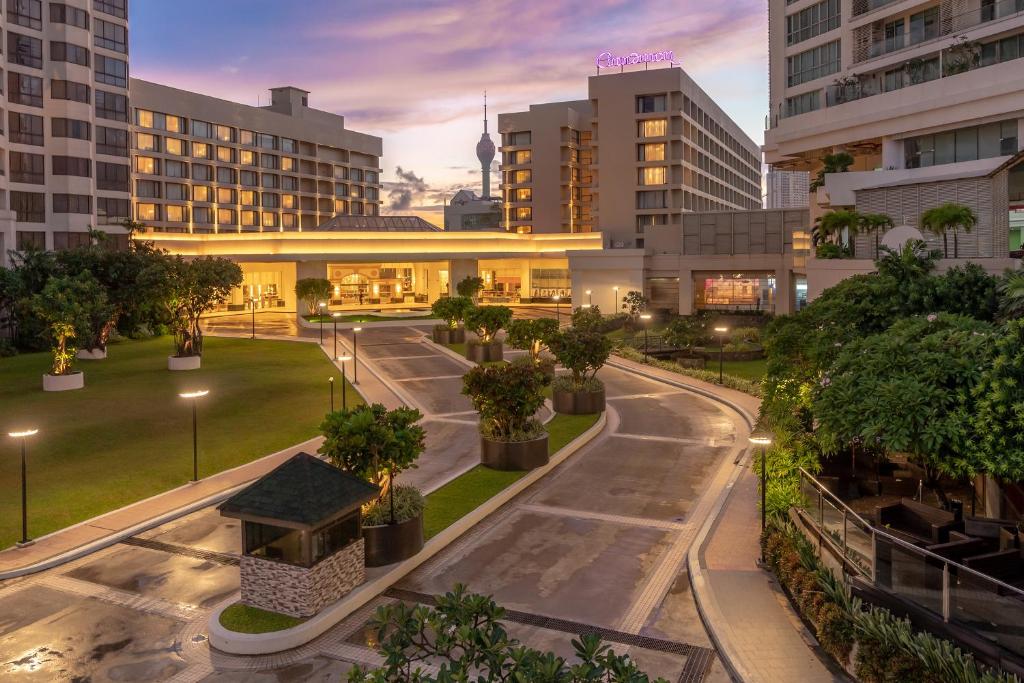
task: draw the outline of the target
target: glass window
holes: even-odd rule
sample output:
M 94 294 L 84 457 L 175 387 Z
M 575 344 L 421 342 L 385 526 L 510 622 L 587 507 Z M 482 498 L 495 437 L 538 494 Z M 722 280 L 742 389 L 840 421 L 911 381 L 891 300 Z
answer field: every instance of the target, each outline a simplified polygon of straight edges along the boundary
M 159 144 L 160 140 L 159 136 L 143 133 L 136 133 L 136 149 L 143 151 L 154 151 L 159 152 L 161 148 Z
M 819 109 L 820 103 L 819 91 L 814 91 L 787 98 L 785 102 L 785 117 L 794 116 Z
M 638 137 L 664 137 L 667 133 L 667 119 L 650 119 L 638 122 Z
M 14 182 L 45 184 L 45 157 L 41 154 L 9 151 L 9 160 L 10 180 Z
M 90 103 L 90 88 L 88 85 L 71 81 L 53 79 L 51 82 L 51 98 L 57 100 L 67 100 L 85 103 Z
M 239 140 L 240 144 L 249 146 L 253 146 L 255 143 L 255 132 L 246 130 L 240 130 L 239 133 Z
M 242 190 L 240 193 L 240 204 L 244 206 L 256 206 L 257 204 L 256 198 L 258 194 L 254 191 L 248 190 Z
M 127 0 L 93 0 L 93 6 L 95 10 L 123 19 L 127 18 Z
M 212 211 L 210 207 L 192 207 L 192 223 L 208 225 L 212 223 Z
M 192 188 L 192 197 L 193 201 L 208 202 L 212 201 L 212 190 L 209 186 L 201 185 L 194 185 Z
M 42 41 L 37 38 L 8 31 L 7 40 L 8 62 L 12 64 L 41 69 L 43 64 Z
M 978 128 L 968 128 L 959 130 L 955 132 L 955 158 L 956 162 L 977 160 L 979 157 L 978 153 L 979 149 L 978 142 Z
M 266 228 L 269 227 L 278 227 L 278 218 L 276 213 L 272 212 L 262 212 L 262 226 Z
M 513 172 L 513 183 L 517 184 L 528 183 L 532 182 L 532 170 L 518 170 Z
M 256 137 L 256 142 L 258 146 L 264 149 L 273 150 L 277 148 L 277 137 L 269 134 L 258 133 Z
M 644 113 L 663 112 L 667 110 L 667 96 L 662 93 L 657 95 L 641 95 L 636 97 L 636 109 L 637 113 Z
M 44 122 L 43 116 L 8 111 L 8 135 L 11 142 L 23 144 L 43 146 L 44 142 L 44 134 L 43 130 Z
M 43 107 L 42 91 L 43 87 L 43 78 L 8 71 L 8 99 L 12 103 L 38 107 Z
M 661 185 L 666 183 L 666 167 L 645 167 L 638 170 L 638 183 L 641 185 Z
M 254 166 L 256 165 L 256 156 L 254 152 L 247 150 L 240 150 L 240 161 L 241 165 Z
M 260 154 L 260 167 L 267 169 L 277 169 L 278 165 L 278 158 L 276 155 L 264 154 Z
M 340 199 L 334 199 L 334 214 L 343 214 L 347 213 L 347 201 Z
M 224 142 L 235 142 L 235 129 L 229 126 L 219 125 L 215 125 L 215 136 L 217 140 Z
M 159 174 L 159 161 L 153 157 L 141 156 L 135 156 L 135 172 L 149 175 Z
M 225 203 L 232 204 L 236 203 L 236 191 L 232 188 L 219 187 L 216 194 L 218 204 L 219 203 Z
M 235 211 L 234 209 L 219 208 L 217 211 L 217 225 L 236 225 Z
M 24 222 L 41 223 L 45 222 L 45 193 L 40 193 L 16 191 L 10 191 L 10 210 L 16 213 L 16 222 Z M 39 242 L 34 245 L 45 249 L 45 232 L 39 233 L 40 237 Z M 23 249 L 21 237 L 23 233 L 19 231 L 18 236 L 19 249 Z
M 117 224 L 130 217 L 129 200 L 125 199 L 104 197 L 96 197 L 96 211 L 99 222 L 103 224 Z
M 228 163 L 233 163 L 235 160 L 235 152 L 234 148 L 221 146 L 217 146 L 216 151 L 218 161 Z
M 513 201 L 518 202 L 527 202 L 532 201 L 532 188 L 518 188 L 513 191 Z
M 282 207 L 288 209 L 292 209 L 297 208 L 297 197 L 292 194 L 285 194 L 281 196 L 281 203 Z
M 636 208 L 641 209 L 648 209 L 667 208 L 667 191 L 662 190 L 656 191 L 636 191 Z
M 935 6 L 910 16 L 910 43 L 914 44 L 938 37 L 939 33 L 939 7 Z
M 253 171 L 246 171 L 244 170 L 240 172 L 240 184 L 244 186 L 254 187 L 258 185 L 258 174 Z
M 158 205 L 153 203 L 136 203 L 136 220 L 143 221 L 155 221 L 159 220 Z
M 85 195 L 56 193 L 52 195 L 53 209 L 53 213 L 59 213 L 91 214 L 91 195 Z
M 166 221 L 171 222 L 187 222 L 187 211 L 186 207 L 178 205 L 167 205 L 165 208 Z
M 787 58 L 787 83 L 790 87 L 830 75 L 839 71 L 840 67 L 840 41 L 836 40 Z
M 95 105 L 97 117 L 102 118 L 126 122 L 128 119 L 128 103 L 126 95 L 111 93 L 97 89 L 95 92 Z
M 262 174 L 261 179 L 261 187 L 269 189 L 279 189 L 279 176 L 272 174 Z
M 118 129 L 101 126 L 96 126 L 96 152 L 102 154 L 127 157 L 129 154 L 129 135 L 127 129 Z
M 258 225 L 258 212 L 253 210 L 243 210 L 240 212 L 241 220 L 241 225 L 244 227 L 253 227 Z
M 127 29 L 122 25 L 96 18 L 94 32 L 94 46 L 126 54 L 128 50 Z
M 792 45 L 840 27 L 840 0 L 825 0 L 786 17 L 787 45 Z
M 192 164 L 192 179 L 199 181 L 213 181 L 213 167 L 205 164 Z
M 227 184 L 236 184 L 237 181 L 235 169 L 227 167 L 217 167 L 217 182 Z
M 159 181 L 143 180 L 137 180 L 135 184 L 136 188 L 136 196 L 143 198 L 161 198 L 161 184 Z
M 91 140 L 91 126 L 89 122 L 73 119 L 55 117 L 51 119 L 51 133 L 53 137 L 60 137 L 87 140 Z
M 530 145 L 532 141 L 531 131 L 520 131 L 518 132 L 514 132 L 506 133 L 506 145 L 512 146 L 521 145 Z
M 298 179 L 293 176 L 282 176 L 281 181 L 281 185 L 282 189 L 289 190 L 298 190 Z
M 510 153 L 510 159 L 509 163 L 514 164 L 526 164 L 532 161 L 532 150 L 519 150 Z M 354 172 L 359 169 L 353 169 L 352 171 Z
M 202 159 L 209 159 L 211 156 L 211 145 L 206 143 L 196 142 L 191 142 L 191 153 L 192 157 Z
M 53 175 L 66 175 L 84 177 L 91 177 L 92 164 L 90 159 L 86 158 L 74 157 L 59 155 L 53 155 L 51 158 L 51 166 Z
M 42 30 L 42 13 L 41 0 L 7 0 L 7 19 L 12 23 L 38 30 Z
M 213 138 L 213 125 L 207 122 L 195 120 L 191 120 L 191 133 L 193 136 L 205 138 Z
M 128 70 L 126 61 L 98 54 L 95 57 L 95 80 L 97 82 L 124 88 L 127 88 Z
M 167 199 L 179 201 L 184 201 L 188 199 L 188 186 L 182 183 L 166 183 L 165 189 Z
M 67 62 L 89 67 L 89 52 L 86 48 L 76 45 L 64 42 L 56 41 L 50 41 L 50 59 L 54 61 Z
M 147 128 L 154 128 L 154 112 L 141 109 L 136 109 L 136 122 L 140 127 Z
M 280 199 L 278 194 L 267 192 L 263 192 L 261 198 L 261 206 L 265 208 L 280 208 Z
M 286 157 L 282 157 L 280 161 L 280 166 L 281 170 L 286 171 L 294 171 L 296 167 L 296 161 L 294 158 Z
M 294 139 L 284 138 L 280 138 L 281 147 L 281 151 L 287 153 L 297 153 L 297 143 Z
M 170 160 L 165 160 L 165 175 L 177 178 L 185 178 L 189 177 L 189 165 L 185 162 Z
M 638 161 L 660 161 L 665 160 L 666 143 L 643 143 L 638 145 Z
M 46 231 L 23 231 L 19 230 L 16 234 L 16 248 L 19 251 L 36 250 L 45 250 L 46 236 Z M 19 204 L 23 204 L 26 196 L 32 193 L 19 193 Z M 43 222 L 43 214 L 41 209 L 38 220 L 32 220 L 27 222 Z M 45 195 L 39 195 L 42 199 Z M 19 216 L 25 212 L 19 212 Z M 17 220 L 21 221 L 24 219 L 18 218 Z
M 185 132 L 185 120 L 183 117 L 170 115 L 165 115 L 163 129 L 169 132 L 174 132 L 181 133 Z
M 185 156 L 185 141 L 180 139 L 168 137 L 164 139 L 164 144 L 166 153 L 181 156 Z

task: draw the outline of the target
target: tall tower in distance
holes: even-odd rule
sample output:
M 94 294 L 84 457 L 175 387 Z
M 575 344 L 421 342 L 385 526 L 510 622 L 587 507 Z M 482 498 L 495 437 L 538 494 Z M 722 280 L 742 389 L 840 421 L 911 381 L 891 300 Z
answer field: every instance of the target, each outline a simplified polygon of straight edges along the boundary
M 486 199 L 490 197 L 490 173 L 491 164 L 495 156 L 495 146 L 489 135 L 487 128 L 487 111 L 486 92 L 484 92 L 484 129 L 480 139 L 477 144 L 476 149 L 477 156 L 481 164 L 482 180 L 482 188 L 481 197 Z

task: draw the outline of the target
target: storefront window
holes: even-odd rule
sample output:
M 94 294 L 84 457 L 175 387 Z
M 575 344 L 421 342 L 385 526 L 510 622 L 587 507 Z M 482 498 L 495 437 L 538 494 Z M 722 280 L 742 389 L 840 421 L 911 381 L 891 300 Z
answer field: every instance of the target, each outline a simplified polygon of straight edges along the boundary
M 694 273 L 694 295 L 696 308 L 710 310 L 753 310 L 770 312 L 774 311 L 775 301 L 775 278 L 773 273 Z

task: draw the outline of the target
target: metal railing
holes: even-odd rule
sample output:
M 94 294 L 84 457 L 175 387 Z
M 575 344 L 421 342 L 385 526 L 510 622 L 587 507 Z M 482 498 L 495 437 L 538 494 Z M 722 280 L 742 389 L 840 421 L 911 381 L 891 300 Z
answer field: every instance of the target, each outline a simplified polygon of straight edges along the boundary
M 817 529 L 820 538 L 839 557 L 846 559 L 845 567 L 862 575 L 876 587 L 931 611 L 946 622 L 960 625 L 1018 655 L 1024 654 L 1024 590 L 906 541 L 875 526 L 854 511 L 809 473 L 801 469 L 801 490 L 805 498 L 798 509 L 801 517 Z

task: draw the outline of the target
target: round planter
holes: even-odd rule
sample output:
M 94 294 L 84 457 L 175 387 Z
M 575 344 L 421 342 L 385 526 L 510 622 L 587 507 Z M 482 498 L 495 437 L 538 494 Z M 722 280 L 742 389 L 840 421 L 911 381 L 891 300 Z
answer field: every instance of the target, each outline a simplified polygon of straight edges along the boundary
M 448 343 L 454 344 L 458 344 L 465 343 L 466 339 L 465 332 L 465 328 L 459 327 L 453 330 L 449 330 L 449 338 Z
M 107 358 L 107 348 L 98 348 L 96 349 L 81 349 L 77 351 L 76 356 L 77 359 L 86 360 L 101 360 Z
M 199 369 L 201 366 L 201 356 L 196 355 L 192 356 L 168 356 L 168 369 L 172 371 L 183 371 Z
M 43 390 L 50 392 L 66 391 L 80 389 L 84 388 L 84 373 L 79 371 L 64 375 L 59 375 L 43 374 Z
M 408 559 L 420 551 L 424 544 L 423 519 L 422 513 L 417 517 L 395 524 L 368 526 L 362 528 L 365 552 L 365 566 L 370 567 L 383 566 Z
M 440 344 L 450 344 L 450 337 L 451 329 L 443 325 L 438 325 L 433 328 L 432 335 L 432 342 Z
M 548 435 L 546 434 L 533 440 L 520 442 L 509 442 L 495 441 L 481 436 L 481 464 L 492 469 L 501 470 L 514 470 L 518 471 L 535 469 L 548 463 Z
M 498 362 L 503 360 L 503 344 L 499 341 L 494 341 L 488 344 L 483 344 L 472 340 L 467 346 L 466 353 L 467 359 L 478 364 L 482 364 L 488 362 Z
M 555 412 L 572 415 L 593 414 L 601 413 L 605 408 L 605 391 L 602 387 L 601 390 L 573 392 L 555 390 L 552 395 L 552 402 Z

